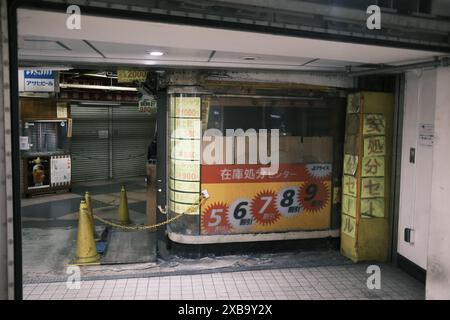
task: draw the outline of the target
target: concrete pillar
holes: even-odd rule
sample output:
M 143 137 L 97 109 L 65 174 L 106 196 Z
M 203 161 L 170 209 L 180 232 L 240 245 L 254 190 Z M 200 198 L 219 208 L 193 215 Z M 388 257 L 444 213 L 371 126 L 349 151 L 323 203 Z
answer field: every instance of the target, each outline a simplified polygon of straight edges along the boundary
M 431 196 L 431 202 L 428 249 L 426 292 L 426 299 L 450 299 L 450 210 L 448 205 L 448 201 L 450 196 L 450 67 L 445 68 L 440 68 L 437 70 L 436 93 L 435 130 L 435 141 L 433 149 L 433 166 Z
M 0 299 L 14 299 L 14 273 L 13 226 L 13 219 L 12 215 L 13 211 L 12 182 L 11 135 L 10 95 L 9 58 L 7 6 L 5 1 L 1 1 L 0 4 Z

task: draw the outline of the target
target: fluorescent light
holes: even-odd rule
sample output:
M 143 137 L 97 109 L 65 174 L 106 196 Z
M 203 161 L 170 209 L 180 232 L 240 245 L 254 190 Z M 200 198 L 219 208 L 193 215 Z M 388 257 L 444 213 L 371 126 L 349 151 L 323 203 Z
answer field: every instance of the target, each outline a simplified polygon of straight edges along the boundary
M 106 90 L 111 91 L 129 91 L 136 92 L 137 90 L 136 88 L 130 87 L 109 86 L 93 85 L 72 84 L 70 84 L 60 83 L 62 84 L 58 85 L 61 87 L 59 88 L 67 88 L 86 89 Z
M 91 102 L 84 101 L 79 104 L 84 105 L 100 105 L 104 106 L 102 105 L 109 106 L 118 106 L 122 105 L 120 103 L 112 102 L 95 102 L 93 101 Z
M 96 77 L 103 78 L 107 78 L 115 79 L 119 78 L 116 76 L 112 76 L 105 74 L 95 74 L 87 73 L 82 75 L 84 75 L 85 76 Z
M 160 57 L 158 56 L 163 56 L 165 53 L 161 51 L 151 51 L 148 53 L 152 56 L 156 56 Z
M 19 67 L 19 70 L 40 70 L 59 71 L 69 71 L 73 69 L 72 67 L 68 66 L 43 66 L 41 67 L 33 66 L 31 67 Z

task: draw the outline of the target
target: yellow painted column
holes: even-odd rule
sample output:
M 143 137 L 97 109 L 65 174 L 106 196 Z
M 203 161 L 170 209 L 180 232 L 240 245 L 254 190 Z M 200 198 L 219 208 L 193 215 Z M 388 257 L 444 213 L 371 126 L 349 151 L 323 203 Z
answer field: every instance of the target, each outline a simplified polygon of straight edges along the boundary
M 356 262 L 361 261 L 386 261 L 388 257 L 389 243 L 389 207 L 392 151 L 392 134 L 394 105 L 394 96 L 387 93 L 362 92 L 349 95 L 347 108 L 346 127 L 344 151 L 344 173 L 342 181 L 342 188 L 341 253 Z

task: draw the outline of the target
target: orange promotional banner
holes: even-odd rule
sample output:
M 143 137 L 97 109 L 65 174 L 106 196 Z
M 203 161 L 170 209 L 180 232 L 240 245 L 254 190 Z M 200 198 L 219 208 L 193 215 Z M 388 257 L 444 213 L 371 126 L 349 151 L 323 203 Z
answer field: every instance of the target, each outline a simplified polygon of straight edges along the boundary
M 325 230 L 330 228 L 331 204 L 332 168 L 331 164 L 281 164 L 276 175 L 261 175 L 261 169 L 265 166 L 259 165 L 203 165 L 201 171 L 202 190 L 207 190 L 210 197 L 203 205 L 201 209 L 201 234 L 212 234 L 261 233 L 268 232 Z

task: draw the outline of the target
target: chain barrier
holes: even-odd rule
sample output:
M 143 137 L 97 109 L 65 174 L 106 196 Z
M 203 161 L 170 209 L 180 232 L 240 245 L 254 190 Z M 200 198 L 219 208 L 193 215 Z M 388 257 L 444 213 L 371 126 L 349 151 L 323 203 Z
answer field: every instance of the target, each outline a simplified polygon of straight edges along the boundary
M 204 201 L 210 197 L 206 191 L 202 191 L 201 195 L 197 201 L 190 206 L 186 211 L 171 218 L 163 222 L 152 225 L 136 225 L 132 226 L 128 225 L 123 225 L 100 217 L 92 213 L 93 218 L 107 225 L 117 228 L 125 230 L 142 231 L 154 229 L 169 224 L 185 215 L 190 213 L 194 211 L 203 204 Z

